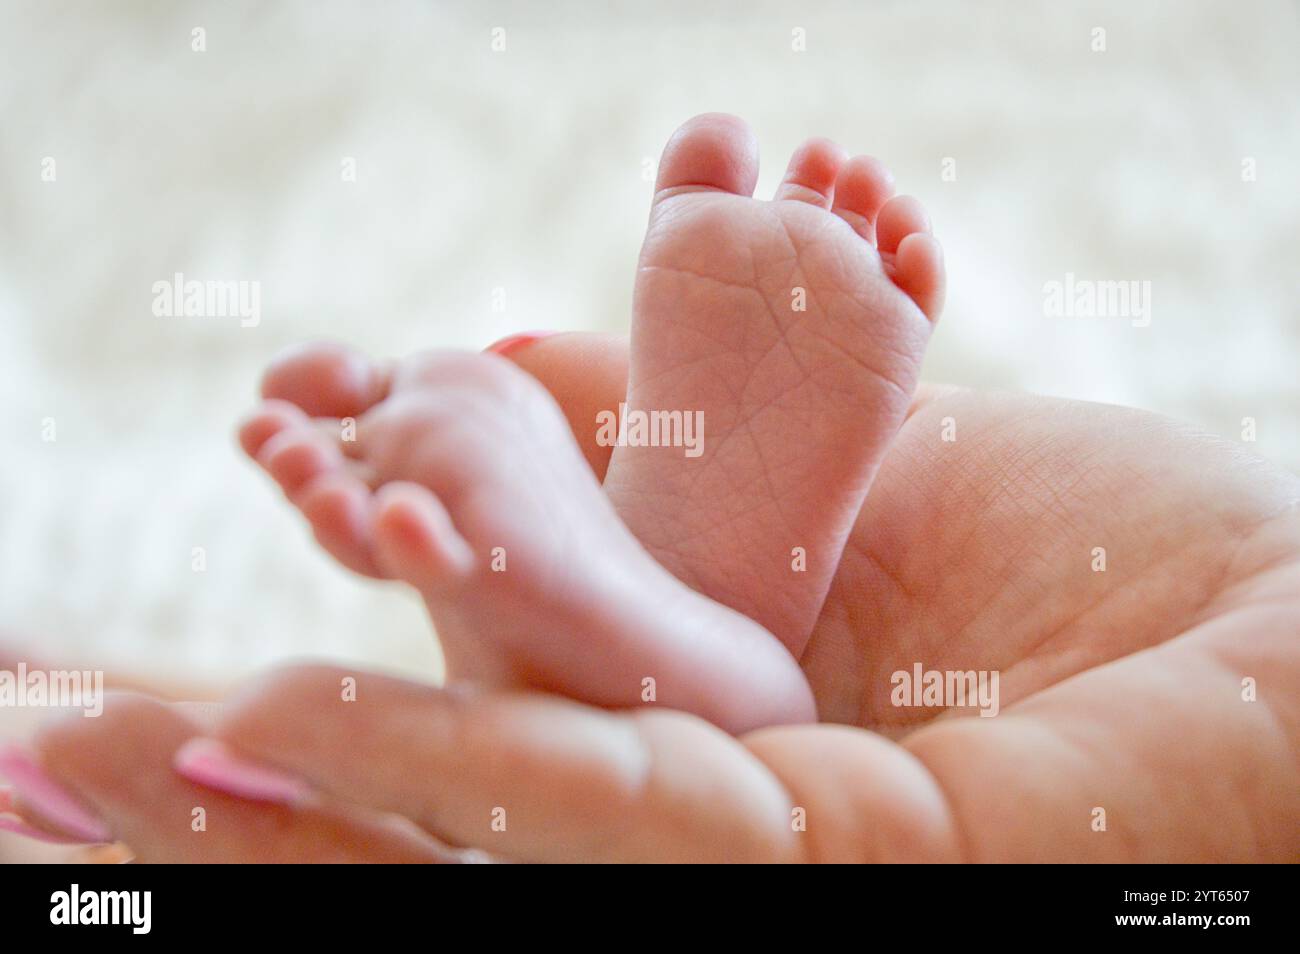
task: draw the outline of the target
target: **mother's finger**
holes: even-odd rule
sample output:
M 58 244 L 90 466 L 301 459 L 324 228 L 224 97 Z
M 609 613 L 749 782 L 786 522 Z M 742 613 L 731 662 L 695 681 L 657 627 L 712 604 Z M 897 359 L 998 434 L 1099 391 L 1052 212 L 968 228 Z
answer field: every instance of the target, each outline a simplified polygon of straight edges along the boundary
M 597 443 L 597 416 L 601 411 L 617 410 L 619 403 L 626 399 L 629 361 L 629 339 L 622 335 L 590 333 L 565 333 L 536 338 L 521 336 L 504 340 L 512 345 L 500 353 L 539 380 L 555 399 L 565 415 L 575 439 L 598 479 L 603 479 L 614 448 Z
M 740 743 L 700 720 L 666 710 L 616 714 L 543 695 L 443 690 L 385 676 L 314 666 L 283 670 L 226 707 L 215 735 L 224 748 L 194 746 L 182 758 L 182 769 L 229 790 L 275 798 L 294 791 L 294 782 L 248 787 L 249 763 L 273 768 L 326 794 L 411 818 L 444 840 L 520 860 L 657 861 L 708 860 L 798 860 L 805 851 L 788 792 Z
M 33 744 L 33 753 L 45 773 L 106 824 L 113 837 L 128 844 L 141 862 L 425 862 L 449 859 L 448 853 L 412 826 L 389 819 L 365 816 L 333 806 L 303 807 L 297 810 L 235 798 L 188 781 L 173 771 L 175 751 L 202 730 L 174 707 L 139 695 L 107 696 L 104 712 L 99 718 L 67 717 L 40 729 Z M 38 814 L 40 805 L 23 805 L 18 806 Z

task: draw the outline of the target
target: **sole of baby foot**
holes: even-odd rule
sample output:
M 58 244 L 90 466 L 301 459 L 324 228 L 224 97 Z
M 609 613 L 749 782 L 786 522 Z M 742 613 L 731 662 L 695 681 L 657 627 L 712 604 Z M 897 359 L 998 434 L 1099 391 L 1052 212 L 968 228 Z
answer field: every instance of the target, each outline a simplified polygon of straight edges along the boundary
M 798 656 L 813 629 L 846 541 L 884 454 L 906 415 L 944 290 L 942 253 L 919 202 L 895 195 L 892 177 L 877 159 L 849 154 L 827 140 L 811 140 L 796 151 L 773 201 L 752 198 L 758 169 L 756 138 L 742 120 L 717 114 L 695 118 L 678 130 L 665 149 L 636 280 L 626 415 L 663 423 L 668 435 L 622 430 L 604 484 L 625 523 L 658 561 L 695 589 L 756 619 Z M 688 435 L 699 446 L 682 449 Z

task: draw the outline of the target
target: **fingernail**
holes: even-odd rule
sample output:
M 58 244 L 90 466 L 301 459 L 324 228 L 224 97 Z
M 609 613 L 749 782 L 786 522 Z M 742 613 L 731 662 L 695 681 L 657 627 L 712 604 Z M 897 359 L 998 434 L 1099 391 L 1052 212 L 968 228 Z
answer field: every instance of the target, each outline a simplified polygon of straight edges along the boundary
M 6 777 L 12 785 L 14 795 L 41 816 L 42 820 L 83 842 L 100 843 L 111 841 L 111 835 L 107 825 L 96 817 L 44 771 L 32 756 L 16 745 L 0 749 L 0 774 Z
M 314 799 L 314 791 L 306 782 L 277 770 L 235 756 L 227 746 L 213 739 L 197 738 L 189 741 L 176 753 L 173 764 L 177 772 L 191 781 L 241 798 L 286 805 L 298 805 Z
M 531 331 L 514 334 L 503 338 L 483 350 L 497 354 L 504 357 L 524 346 L 558 333 L 551 331 Z
M 19 816 L 11 814 L 0 814 L 0 831 L 7 831 L 40 842 L 52 844 L 85 844 L 84 839 L 56 835 L 50 832 L 35 828 L 23 821 Z

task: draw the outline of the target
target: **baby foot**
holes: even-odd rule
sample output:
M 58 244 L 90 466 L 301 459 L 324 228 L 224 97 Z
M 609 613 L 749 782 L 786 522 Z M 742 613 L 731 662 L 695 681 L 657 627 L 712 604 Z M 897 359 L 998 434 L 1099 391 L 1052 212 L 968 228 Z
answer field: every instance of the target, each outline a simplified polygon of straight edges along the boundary
M 906 414 L 944 289 L 943 257 L 919 202 L 893 195 L 892 177 L 876 159 L 847 155 L 826 140 L 811 140 L 796 151 L 773 202 L 756 201 L 757 147 L 751 130 L 734 116 L 698 116 L 679 129 L 665 149 L 635 286 L 628 410 L 696 412 L 705 426 L 701 455 L 688 457 L 681 447 L 618 445 L 614 451 L 604 485 L 626 525 L 659 562 L 697 590 L 759 621 L 799 656 L 816 621 L 847 538 L 884 454 Z
M 391 369 L 371 366 L 345 350 L 318 347 L 292 357 L 269 373 L 263 393 L 293 397 L 294 401 L 270 400 L 241 429 L 241 442 L 303 512 L 323 546 L 348 567 L 370 575 L 404 580 L 422 592 L 443 645 L 449 677 L 540 688 L 599 705 L 630 707 L 650 701 L 696 713 L 732 732 L 816 718 L 811 694 L 794 658 L 772 635 L 738 613 L 692 591 L 653 561 L 620 521 L 578 448 L 562 413 L 540 383 L 501 357 L 444 352 L 419 356 Z M 340 426 L 339 418 L 355 418 L 355 436 Z

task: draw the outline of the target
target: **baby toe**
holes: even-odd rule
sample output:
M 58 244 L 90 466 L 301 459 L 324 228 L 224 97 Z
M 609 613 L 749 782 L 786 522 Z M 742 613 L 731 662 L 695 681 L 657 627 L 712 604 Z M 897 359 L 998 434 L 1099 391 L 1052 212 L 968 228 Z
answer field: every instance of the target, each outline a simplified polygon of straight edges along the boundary
M 903 238 L 898 247 L 893 266 L 893 281 L 910 297 L 932 322 L 937 321 L 943 306 L 946 290 L 945 265 L 941 246 L 937 239 L 927 232 L 913 232 Z
M 272 438 L 287 429 L 306 425 L 308 419 L 299 407 L 283 401 L 271 400 L 266 402 L 240 424 L 238 435 L 240 445 L 248 456 L 256 459 L 263 446 Z
M 880 209 L 876 225 L 877 243 L 880 252 L 891 254 L 895 253 L 903 239 L 910 234 L 925 232 L 930 232 L 931 228 L 929 217 L 920 201 L 911 196 L 902 195 L 888 200 Z
M 847 158 L 847 152 L 837 144 L 827 139 L 815 138 L 807 141 L 797 149 L 792 156 L 784 178 L 774 197 L 778 201 L 801 201 L 823 209 L 831 208 L 838 175 Z
M 868 156 L 856 156 L 846 162 L 840 170 L 835 184 L 833 213 L 846 221 L 860 235 L 869 242 L 877 242 L 877 218 L 894 192 L 894 179 L 887 167 L 878 159 Z
M 392 577 L 402 579 L 425 593 L 441 591 L 462 578 L 472 569 L 474 556 L 470 546 L 457 531 L 445 506 L 427 487 L 409 482 L 395 482 L 385 485 L 376 495 L 374 525 L 374 552 L 377 565 Z
M 315 537 L 325 550 L 346 567 L 362 575 L 384 578 L 388 577 L 376 565 L 372 556 L 373 499 L 369 488 L 353 474 L 341 471 L 324 474 L 310 481 L 299 494 L 299 507 L 311 526 Z
M 711 113 L 694 117 L 679 127 L 667 144 L 660 162 L 656 186 L 656 202 L 683 191 L 722 191 L 747 196 L 752 195 L 758 176 L 758 151 L 757 140 L 751 128 L 742 120 L 729 114 Z
M 269 439 L 256 454 L 257 461 L 280 486 L 291 500 L 295 500 L 300 491 L 317 478 L 340 469 L 342 465 L 342 456 L 337 446 L 332 444 L 318 431 L 308 425 L 285 429 Z
M 354 417 L 364 412 L 387 395 L 390 375 L 386 365 L 375 362 L 356 350 L 332 343 L 315 343 L 288 349 L 273 360 L 262 378 L 263 397 L 291 403 L 312 417 Z

